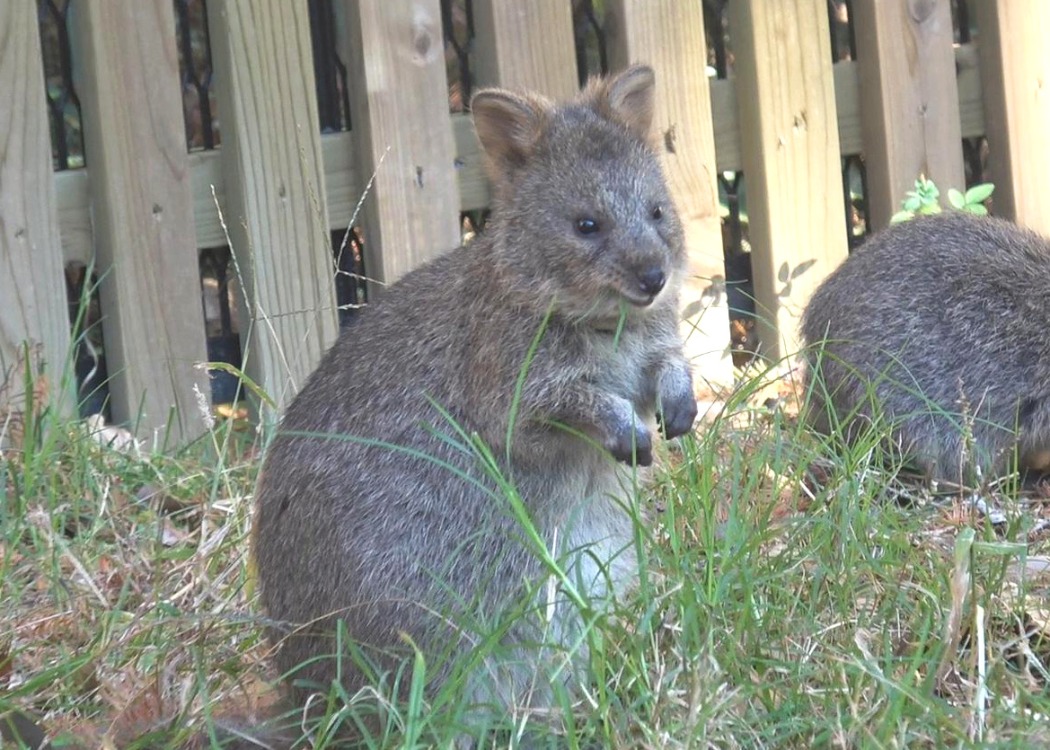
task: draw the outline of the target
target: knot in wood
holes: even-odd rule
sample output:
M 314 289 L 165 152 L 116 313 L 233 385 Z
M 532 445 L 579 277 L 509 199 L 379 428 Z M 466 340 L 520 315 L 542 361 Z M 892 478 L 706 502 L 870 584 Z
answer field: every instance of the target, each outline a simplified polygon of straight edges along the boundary
M 435 39 L 441 39 L 440 34 L 432 16 L 424 10 L 417 8 L 412 21 L 412 40 L 411 45 L 414 63 L 424 66 L 434 62 L 441 51 L 441 44 L 435 43 Z
M 932 16 L 936 8 L 937 0 L 909 0 L 908 5 L 908 10 L 910 18 L 917 24 L 923 24 Z

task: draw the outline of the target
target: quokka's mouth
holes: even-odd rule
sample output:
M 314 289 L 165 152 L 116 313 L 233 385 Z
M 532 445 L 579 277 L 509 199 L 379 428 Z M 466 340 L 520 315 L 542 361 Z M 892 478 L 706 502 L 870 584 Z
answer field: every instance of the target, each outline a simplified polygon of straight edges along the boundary
M 645 308 L 651 305 L 665 287 L 668 279 L 666 273 L 660 264 L 653 264 L 634 269 L 622 279 L 620 291 L 623 297 L 633 306 Z
M 630 290 L 632 291 L 623 290 L 619 291 L 623 299 L 632 306 L 640 308 L 644 308 L 650 306 L 656 299 L 659 293 L 645 293 L 640 291 Z

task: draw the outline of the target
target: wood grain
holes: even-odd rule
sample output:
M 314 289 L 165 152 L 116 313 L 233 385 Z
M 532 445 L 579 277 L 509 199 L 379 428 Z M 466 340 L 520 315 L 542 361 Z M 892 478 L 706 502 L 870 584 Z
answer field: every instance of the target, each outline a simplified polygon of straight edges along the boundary
M 476 81 L 478 86 L 500 86 L 513 89 L 537 91 L 557 100 L 571 98 L 579 88 L 570 1 L 564 0 L 531 0 L 527 2 L 508 2 L 504 0 L 476 0 L 474 4 Z
M 133 3 L 89 3 L 78 6 L 72 30 L 81 53 L 78 68 L 95 253 L 100 278 L 104 333 L 114 420 L 130 424 L 142 435 L 155 434 L 181 442 L 199 435 L 205 426 L 194 385 L 207 400 L 207 377 L 198 367 L 206 355 L 185 135 L 182 114 L 173 6 L 164 0 Z
M 356 175 L 354 204 L 365 191 L 369 178 L 375 178 L 363 207 L 362 223 L 365 239 L 365 272 L 371 280 L 368 293 L 372 298 L 387 285 L 417 266 L 460 245 L 459 210 L 455 170 L 455 148 L 450 120 L 439 1 L 419 0 L 394 4 L 380 0 L 355 0 L 345 5 L 350 31 L 350 93 L 353 127 L 351 134 Z
M 1050 4 L 1044 0 L 982 0 L 976 4 L 979 35 L 981 77 L 985 93 L 984 104 L 992 179 L 996 187 L 993 197 L 994 212 L 1050 236 L 1050 79 L 1050 52 L 1045 35 L 1050 25 Z
M 359 180 L 349 132 L 325 134 L 321 138 L 330 229 L 341 229 L 346 227 L 356 203 Z M 58 172 L 54 176 L 64 259 L 86 261 L 91 257 L 91 232 L 88 178 L 82 170 Z M 204 248 L 224 244 L 224 234 L 211 192 L 213 185 L 222 205 L 225 201 L 225 183 L 218 150 L 190 154 L 191 181 L 197 247 Z M 490 198 L 479 147 L 468 115 L 452 114 L 451 120 L 455 149 L 457 187 L 460 210 L 465 211 L 488 207 Z M 709 80 L 717 171 L 741 169 L 739 121 L 736 105 L 736 81 Z M 842 154 L 856 154 L 862 151 L 861 122 L 856 62 L 848 61 L 833 64 L 840 147 Z M 980 78 L 976 67 L 962 67 L 958 79 L 962 135 L 967 138 L 984 134 L 984 109 L 981 99 Z M 957 57 L 972 58 L 972 44 L 956 49 Z
M 69 328 L 56 207 L 53 191 L 51 156 L 36 8 L 33 3 L 5 3 L 0 6 L 0 91 L 6 92 L 0 99 L 0 299 L 4 300 L 0 314 L 0 384 L 26 344 L 43 346 L 42 354 L 55 397 L 55 405 L 69 410 L 71 389 L 62 390 L 59 386 L 69 350 Z M 0 398 L 18 399 L 17 387 L 0 390 Z M 0 402 L 0 412 L 17 404 Z
M 847 247 L 838 132 L 826 6 L 823 0 L 735 0 L 728 6 L 736 56 L 737 104 L 739 121 L 748 125 L 741 129 L 740 142 L 747 194 L 753 274 L 758 311 L 758 329 L 764 355 L 775 360 L 796 353 L 798 346 L 798 321 L 813 289 L 846 257 Z
M 613 0 L 607 5 L 606 22 L 611 67 L 615 70 L 637 61 L 653 65 L 657 81 L 656 111 L 654 126 L 670 188 L 684 225 L 689 259 L 689 277 L 683 291 L 683 310 L 693 311 L 683 324 L 688 353 L 701 377 L 714 385 L 727 385 L 732 381 L 728 311 L 725 294 L 725 273 L 718 199 L 715 149 L 710 92 L 706 72 L 706 51 L 702 4 L 687 0 L 678 0 L 655 3 L 644 0 Z
M 920 173 L 935 181 L 944 196 L 949 188 L 965 189 L 958 90 L 954 51 L 950 0 L 856 0 L 854 6 L 862 129 L 867 176 L 869 229 L 886 227 Z
M 333 252 L 331 246 L 307 4 L 303 2 L 209 0 L 208 10 L 223 140 L 220 155 L 225 186 L 222 203 L 245 296 L 240 326 L 247 373 L 263 387 L 280 409 L 293 397 L 337 335 Z

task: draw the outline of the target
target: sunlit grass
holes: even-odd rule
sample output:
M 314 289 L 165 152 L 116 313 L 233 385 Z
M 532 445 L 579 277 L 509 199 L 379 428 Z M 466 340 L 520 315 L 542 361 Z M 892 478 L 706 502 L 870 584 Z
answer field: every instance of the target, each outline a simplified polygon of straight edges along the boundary
M 793 409 L 767 400 L 770 383 L 758 375 L 745 382 L 686 439 L 664 447 L 655 482 L 638 497 L 642 581 L 636 591 L 607 615 L 591 616 L 581 640 L 589 646 L 590 679 L 580 695 L 555 690 L 549 717 L 529 729 L 532 746 L 591 747 L 1034 747 L 1050 739 L 1045 672 L 1048 580 L 1040 498 L 984 489 L 980 496 L 1003 513 L 998 524 L 973 511 L 971 493 L 937 496 L 900 478 L 877 433 L 850 443 L 815 436 L 798 424 Z M 45 408 L 26 415 L 24 435 L 4 448 L 0 469 L 0 713 L 19 711 L 48 733 L 55 747 L 165 747 L 219 740 L 279 712 L 249 566 L 251 496 L 263 441 L 249 426 L 223 420 L 199 442 L 174 455 L 123 452 L 99 444 L 82 424 L 60 419 Z M 368 747 L 447 746 L 463 727 L 468 664 L 434 697 L 421 690 L 431 665 L 420 656 L 395 674 L 377 675 L 374 690 L 351 696 L 332 689 L 311 732 L 317 747 L 339 727 L 368 728 Z M 481 746 L 506 747 L 524 737 L 522 717 L 513 716 L 484 734 Z M 284 717 L 301 734 L 298 712 Z M 478 648 L 498 648 L 495 637 Z

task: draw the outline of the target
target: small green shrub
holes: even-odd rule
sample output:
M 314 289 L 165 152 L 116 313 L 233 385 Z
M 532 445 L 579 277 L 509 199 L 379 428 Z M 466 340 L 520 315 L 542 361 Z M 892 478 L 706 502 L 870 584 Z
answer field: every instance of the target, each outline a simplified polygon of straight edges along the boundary
M 890 223 L 894 224 L 909 220 L 918 215 L 927 215 L 936 214 L 942 211 L 939 201 L 940 191 L 932 180 L 921 174 L 915 183 L 915 190 L 908 192 L 907 196 L 902 202 L 902 209 L 891 217 Z M 962 211 L 978 215 L 988 215 L 988 210 L 984 204 L 994 191 L 994 185 L 990 183 L 982 183 L 973 186 L 964 193 L 954 188 L 950 188 L 947 195 L 950 206 L 955 210 Z

